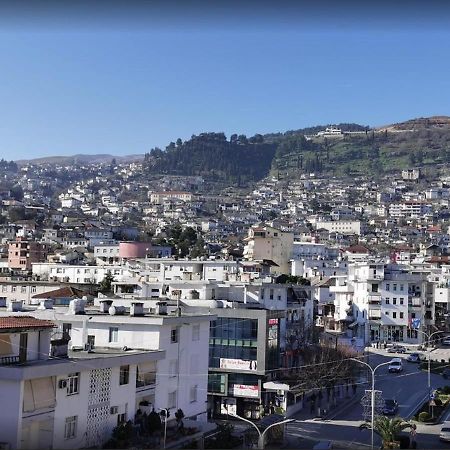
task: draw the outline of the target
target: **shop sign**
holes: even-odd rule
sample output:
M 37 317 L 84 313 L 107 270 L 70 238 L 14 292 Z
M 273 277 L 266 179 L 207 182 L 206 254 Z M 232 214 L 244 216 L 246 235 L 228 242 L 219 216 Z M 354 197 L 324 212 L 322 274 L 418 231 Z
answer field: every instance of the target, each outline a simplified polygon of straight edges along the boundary
M 220 368 L 223 369 L 230 369 L 243 370 L 256 371 L 257 369 L 257 361 L 255 360 L 244 360 L 238 359 L 220 358 Z
M 259 396 L 259 386 L 249 385 L 243 385 L 235 384 L 233 387 L 233 395 L 236 396 L 247 397 L 258 398 Z

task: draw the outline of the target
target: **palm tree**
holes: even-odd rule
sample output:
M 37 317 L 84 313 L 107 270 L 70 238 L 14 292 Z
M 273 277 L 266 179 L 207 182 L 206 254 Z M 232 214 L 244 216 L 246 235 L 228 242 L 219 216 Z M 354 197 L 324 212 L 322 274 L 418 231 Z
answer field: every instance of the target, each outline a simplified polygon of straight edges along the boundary
M 398 448 L 399 444 L 397 441 L 400 432 L 408 428 L 412 428 L 412 424 L 399 417 L 389 418 L 385 416 L 379 416 L 375 418 L 374 425 L 374 432 L 381 437 L 382 441 L 382 448 L 385 449 Z M 364 423 L 360 425 L 360 429 L 371 429 L 371 423 Z

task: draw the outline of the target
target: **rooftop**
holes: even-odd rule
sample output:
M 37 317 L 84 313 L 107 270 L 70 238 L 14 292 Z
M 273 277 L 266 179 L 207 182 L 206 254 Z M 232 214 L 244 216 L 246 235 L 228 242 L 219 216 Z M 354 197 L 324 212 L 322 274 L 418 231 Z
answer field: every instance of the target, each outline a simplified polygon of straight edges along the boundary
M 45 328 L 53 328 L 56 326 L 53 321 L 38 319 L 31 316 L 8 316 L 6 317 L 0 317 L 0 332 L 9 332 L 10 330 L 23 329 L 29 329 L 34 328 L 38 329 Z

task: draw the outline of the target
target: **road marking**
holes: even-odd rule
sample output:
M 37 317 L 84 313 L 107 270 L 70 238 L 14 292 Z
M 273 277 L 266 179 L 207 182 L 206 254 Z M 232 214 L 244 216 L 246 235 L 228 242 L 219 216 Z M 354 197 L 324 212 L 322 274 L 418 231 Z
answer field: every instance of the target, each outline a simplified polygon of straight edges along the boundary
M 427 399 L 429 394 L 428 393 L 412 408 L 411 412 L 406 415 L 406 418 L 410 418 L 416 409 Z

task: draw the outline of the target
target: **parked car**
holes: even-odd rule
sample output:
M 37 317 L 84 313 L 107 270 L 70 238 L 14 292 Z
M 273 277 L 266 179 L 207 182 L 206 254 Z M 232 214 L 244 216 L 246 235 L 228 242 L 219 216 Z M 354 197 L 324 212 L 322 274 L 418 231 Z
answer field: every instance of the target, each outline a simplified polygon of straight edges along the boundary
M 445 379 L 449 379 L 450 377 L 450 368 L 445 368 L 442 373 L 443 378 Z
M 394 345 L 388 349 L 387 352 L 390 353 L 406 353 L 406 348 L 400 345 Z
M 445 337 L 442 342 L 442 345 L 446 346 L 450 346 L 450 335 L 449 337 Z
M 411 353 L 407 358 L 406 357 L 407 361 L 415 363 L 420 363 L 423 359 L 424 361 L 425 357 L 422 353 L 418 353 L 414 352 L 415 353 Z
M 384 405 L 383 410 L 383 414 L 388 415 L 395 415 L 398 411 L 398 403 L 396 400 L 392 399 L 386 399 Z
M 389 364 L 388 369 L 389 372 L 392 373 L 399 373 L 403 371 L 403 369 L 402 360 L 399 358 L 393 358 Z
M 446 422 L 445 422 L 442 427 L 439 436 L 439 438 L 441 441 L 450 442 L 450 423 Z

